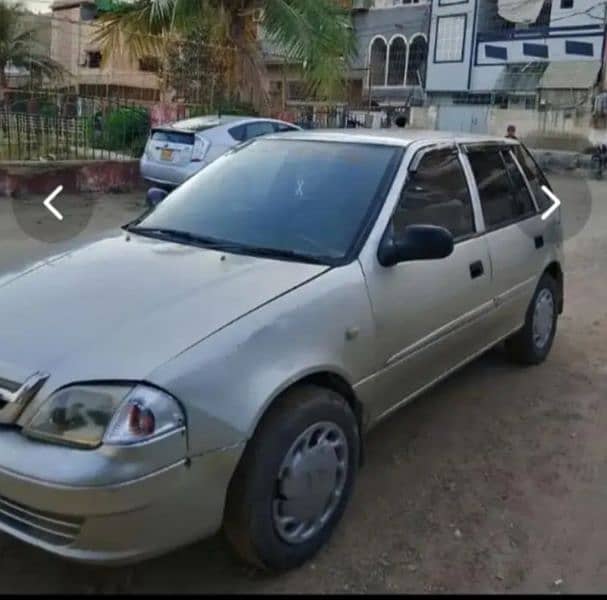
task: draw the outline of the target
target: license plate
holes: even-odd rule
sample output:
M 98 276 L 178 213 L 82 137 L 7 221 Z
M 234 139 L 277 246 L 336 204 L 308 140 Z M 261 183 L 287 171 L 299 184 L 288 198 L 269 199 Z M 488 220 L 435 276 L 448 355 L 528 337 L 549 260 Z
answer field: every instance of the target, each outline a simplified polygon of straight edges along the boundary
M 162 149 L 161 151 L 160 158 L 163 160 L 167 161 L 171 161 L 173 157 L 173 150 L 169 149 Z

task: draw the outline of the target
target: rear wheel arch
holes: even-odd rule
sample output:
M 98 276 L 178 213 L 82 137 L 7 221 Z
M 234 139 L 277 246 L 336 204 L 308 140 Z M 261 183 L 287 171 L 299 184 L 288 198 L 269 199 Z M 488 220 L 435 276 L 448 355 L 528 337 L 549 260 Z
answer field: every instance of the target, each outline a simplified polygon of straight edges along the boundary
M 560 263 L 556 261 L 552 261 L 545 269 L 543 274 L 547 274 L 551 276 L 555 281 L 557 285 L 558 298 L 557 299 L 558 314 L 562 314 L 564 306 L 564 275 Z

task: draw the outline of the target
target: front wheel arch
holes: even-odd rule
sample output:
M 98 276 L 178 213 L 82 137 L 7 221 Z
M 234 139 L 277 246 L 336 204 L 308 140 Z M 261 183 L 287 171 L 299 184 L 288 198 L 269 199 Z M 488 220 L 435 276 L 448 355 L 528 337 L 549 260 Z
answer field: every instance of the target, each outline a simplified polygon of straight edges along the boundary
M 329 519 L 310 539 L 292 547 L 279 538 L 268 511 L 268 502 L 276 492 L 273 473 L 278 473 L 284 450 L 294 439 L 302 425 L 324 421 L 338 423 L 346 437 L 353 457 L 359 455 L 359 434 L 355 416 L 340 393 L 311 384 L 290 386 L 268 407 L 256 428 L 254 436 L 249 440 L 228 486 L 223 521 L 223 529 L 235 551 L 247 562 L 265 570 L 282 571 L 296 567 L 308 560 L 326 543 L 334 528 L 341 518 L 355 483 L 358 461 L 353 460 L 347 471 L 344 491 L 338 495 L 340 499 Z
M 320 369 L 301 376 L 279 389 L 267 403 L 256 420 L 255 426 L 251 432 L 249 440 L 253 438 L 265 416 L 288 392 L 295 388 L 309 385 L 313 385 L 331 390 L 341 396 L 354 414 L 357 423 L 359 436 L 359 465 L 363 464 L 365 455 L 364 438 L 363 433 L 366 427 L 366 417 L 363 405 L 358 398 L 351 384 L 341 375 L 333 371 Z

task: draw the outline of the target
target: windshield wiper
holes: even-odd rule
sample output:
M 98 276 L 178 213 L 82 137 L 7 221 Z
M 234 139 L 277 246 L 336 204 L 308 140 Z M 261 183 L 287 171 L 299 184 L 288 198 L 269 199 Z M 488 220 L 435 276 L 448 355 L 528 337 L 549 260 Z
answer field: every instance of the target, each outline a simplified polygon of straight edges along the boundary
M 171 241 L 193 244 L 214 249 L 225 249 L 232 244 L 228 242 L 214 238 L 193 234 L 189 232 L 167 228 L 141 227 L 134 225 L 128 225 L 124 227 L 127 231 L 146 236 L 159 238 Z
M 285 249 L 278 249 L 254 246 L 243 244 L 237 246 L 236 252 L 242 253 L 265 258 L 288 260 L 296 262 L 303 262 L 313 264 L 318 264 L 329 265 L 335 262 L 335 258 L 324 256 L 318 256 Z
M 140 227 L 135 225 L 128 225 L 124 228 L 130 232 L 146 236 L 204 247 L 215 250 L 255 256 L 259 257 L 317 264 L 330 265 L 335 262 L 335 258 L 326 256 L 317 256 L 286 249 L 277 249 L 244 244 L 210 237 L 193 234 L 189 232 L 167 228 Z

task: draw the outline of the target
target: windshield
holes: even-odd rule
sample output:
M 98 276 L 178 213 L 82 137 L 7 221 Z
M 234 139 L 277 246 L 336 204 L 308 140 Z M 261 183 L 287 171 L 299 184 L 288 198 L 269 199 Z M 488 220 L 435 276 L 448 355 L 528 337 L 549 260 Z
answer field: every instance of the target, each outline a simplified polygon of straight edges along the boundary
M 386 193 L 401 154 L 401 148 L 379 145 L 290 140 L 262 139 L 230 152 L 214 162 L 174 191 L 150 214 L 139 222 L 132 230 L 149 233 L 167 231 L 182 234 L 179 241 L 188 242 L 187 236 L 195 236 L 204 246 L 204 240 L 212 240 L 215 246 L 223 240 L 227 250 L 255 253 L 255 248 L 279 253 L 313 257 L 329 263 L 346 258 L 369 219 L 369 215 Z

